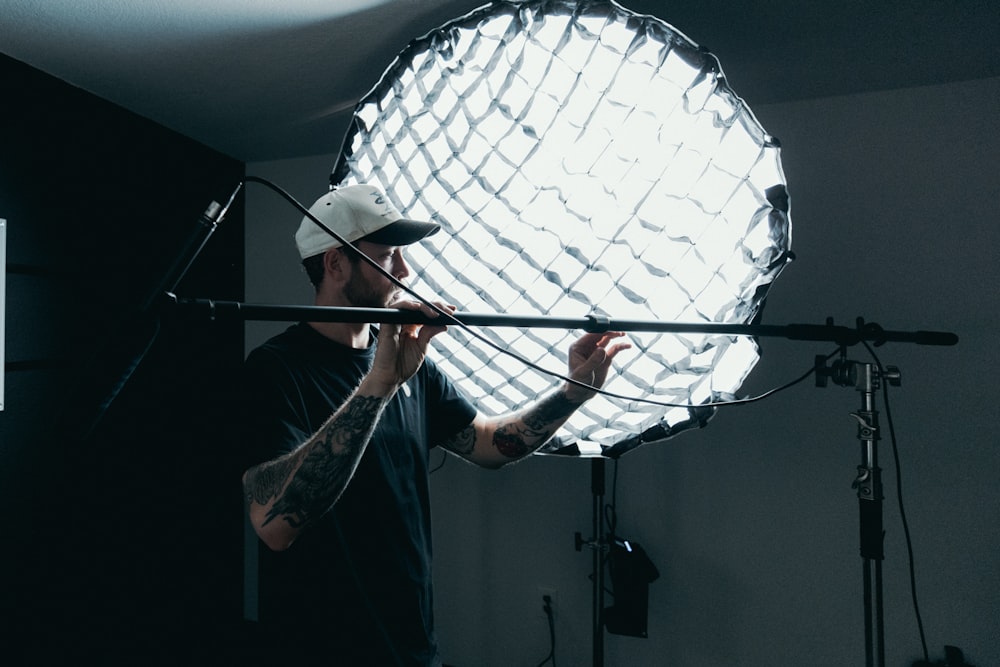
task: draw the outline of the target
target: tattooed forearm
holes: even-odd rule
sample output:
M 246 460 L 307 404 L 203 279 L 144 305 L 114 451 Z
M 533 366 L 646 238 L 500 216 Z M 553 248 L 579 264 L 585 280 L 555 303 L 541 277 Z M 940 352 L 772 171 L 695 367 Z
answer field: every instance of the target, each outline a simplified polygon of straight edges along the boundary
M 305 458 L 281 494 L 267 512 L 263 526 L 280 517 L 295 528 L 301 527 L 327 510 L 337 498 L 352 474 L 357 459 L 347 451 L 332 455 L 315 447 Z
M 279 495 L 289 476 L 296 466 L 296 460 L 283 458 L 278 460 L 266 463 L 249 470 L 244 483 L 244 487 L 247 501 L 263 505 Z
M 565 395 L 563 391 L 558 391 L 546 397 L 523 415 L 523 421 L 531 428 L 540 429 L 547 425 L 557 422 L 561 425 L 582 403 L 570 401 Z
M 262 505 L 274 499 L 273 505 L 267 510 L 264 526 L 276 518 L 282 518 L 293 527 L 298 528 L 324 513 L 332 506 L 348 483 L 369 440 L 384 403 L 383 399 L 364 396 L 354 396 L 324 426 L 315 437 L 289 457 L 256 468 L 247 476 L 247 498 Z
M 548 396 L 520 415 L 518 419 L 498 427 L 494 432 L 493 443 L 497 450 L 505 457 L 514 459 L 524 457 L 544 444 L 566 420 L 580 404 L 567 399 L 563 392 L 559 391 Z

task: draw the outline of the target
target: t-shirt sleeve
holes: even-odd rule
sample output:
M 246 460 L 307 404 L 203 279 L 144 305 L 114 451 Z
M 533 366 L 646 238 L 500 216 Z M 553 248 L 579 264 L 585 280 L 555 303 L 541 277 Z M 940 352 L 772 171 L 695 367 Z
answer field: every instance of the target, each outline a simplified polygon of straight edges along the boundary
M 246 468 L 275 458 L 294 449 L 311 435 L 309 421 L 304 411 L 305 407 L 299 397 L 300 392 L 295 383 L 293 374 L 276 354 L 264 348 L 258 348 L 248 356 L 243 369 L 242 395 L 243 399 L 241 438 Z
M 429 358 L 425 363 L 429 377 L 427 382 L 428 392 L 428 409 L 429 415 L 428 438 L 430 447 L 438 445 L 450 438 L 462 429 L 471 424 L 477 413 L 477 409 L 437 367 Z

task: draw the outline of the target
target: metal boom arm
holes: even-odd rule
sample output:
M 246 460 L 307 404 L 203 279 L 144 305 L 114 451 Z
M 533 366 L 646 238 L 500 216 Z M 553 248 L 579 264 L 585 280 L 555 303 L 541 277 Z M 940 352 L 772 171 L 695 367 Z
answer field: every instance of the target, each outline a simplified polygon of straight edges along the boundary
M 843 346 L 868 341 L 878 345 L 887 342 L 904 342 L 925 345 L 954 345 L 959 341 L 955 333 L 935 331 L 889 331 L 874 323 L 865 323 L 859 318 L 856 328 L 835 325 L 828 319 L 826 324 L 750 325 L 717 323 L 614 319 L 598 315 L 574 318 L 530 315 L 480 314 L 458 312 L 452 316 L 455 322 L 471 326 L 576 329 L 597 333 L 608 331 L 638 331 L 672 333 L 694 333 L 786 338 L 794 340 L 831 341 Z M 440 324 L 440 318 L 431 318 L 418 311 L 396 309 L 247 304 L 241 302 L 204 299 L 180 299 L 168 293 L 168 301 L 175 308 L 214 319 L 229 318 L 263 321 L 296 321 L 361 322 L 403 324 Z

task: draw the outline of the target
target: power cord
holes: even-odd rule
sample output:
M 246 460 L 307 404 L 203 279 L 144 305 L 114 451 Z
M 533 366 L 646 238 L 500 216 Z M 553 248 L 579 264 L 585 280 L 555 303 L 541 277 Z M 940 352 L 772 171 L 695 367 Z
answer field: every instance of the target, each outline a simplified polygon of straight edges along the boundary
M 430 308 L 449 325 L 462 329 L 466 333 L 500 353 L 509 356 L 527 367 L 544 374 L 610 398 L 662 407 L 679 408 L 707 408 L 745 404 L 761 400 L 801 382 L 813 373 L 812 369 L 799 378 L 755 397 L 722 401 L 712 401 L 697 405 L 659 401 L 641 397 L 622 395 L 589 385 L 537 364 L 508 348 L 493 342 L 429 300 L 404 283 L 397 279 L 362 252 L 355 246 L 328 227 L 290 194 L 275 183 L 263 178 L 252 176 L 245 176 L 245 182 L 259 183 L 271 189 L 343 245 L 357 252 L 361 259 L 403 291 Z
M 433 468 L 429 470 L 429 474 L 433 474 L 443 468 L 447 460 L 449 455 L 447 451 L 442 448 L 442 457 L 440 463 Z
M 902 524 L 908 556 L 909 574 L 912 603 L 916 620 L 925 662 L 929 663 L 929 656 L 922 619 L 917 596 L 917 589 L 914 560 L 914 552 L 908 522 L 905 511 L 902 484 L 902 476 L 898 444 L 892 416 L 889 398 L 889 382 L 884 380 L 886 376 L 882 363 L 868 342 L 862 341 L 878 368 L 879 376 L 884 379 L 881 383 L 886 416 L 890 437 L 896 476 L 896 492 L 897 502 Z
M 550 651 L 547 657 L 540 662 L 537 667 L 541 667 L 547 663 L 551 663 L 552 667 L 556 667 L 555 650 L 555 638 L 554 615 L 554 611 L 551 604 L 552 601 L 550 595 L 543 595 L 543 609 L 546 614 L 548 623 L 550 638 Z
M 613 581 L 615 574 L 611 553 L 617 538 L 617 495 L 619 459 L 615 457 L 612 469 L 611 502 L 605 505 L 604 512 L 604 517 L 608 532 L 606 543 L 607 548 L 603 550 L 602 561 L 602 567 L 607 567 L 610 576 Z M 606 585 L 603 590 L 614 598 L 614 590 Z

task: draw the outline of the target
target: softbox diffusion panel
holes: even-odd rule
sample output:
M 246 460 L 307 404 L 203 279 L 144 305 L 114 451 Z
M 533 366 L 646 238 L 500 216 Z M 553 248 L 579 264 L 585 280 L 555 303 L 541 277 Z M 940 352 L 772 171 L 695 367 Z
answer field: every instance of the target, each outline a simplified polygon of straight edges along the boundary
M 405 216 L 439 222 L 444 231 L 408 249 L 417 293 L 456 304 L 460 311 L 574 317 L 596 314 L 618 319 L 747 324 L 757 314 L 768 287 L 790 258 L 790 218 L 778 146 L 727 83 L 716 58 L 660 19 L 636 14 L 612 2 L 493 2 L 410 43 L 357 106 L 331 184 L 371 183 L 383 189 Z M 708 422 L 714 401 L 732 397 L 760 357 L 756 341 L 744 336 L 630 333 L 634 349 L 617 357 L 605 389 L 626 398 L 597 396 L 581 408 L 542 452 L 612 456 Z M 454 327 L 433 341 L 435 360 L 486 413 L 498 414 L 519 406 L 554 385 L 552 379 Z M 548 329 L 490 328 L 480 331 L 488 340 L 557 372 L 564 372 L 567 349 L 579 332 Z M 629 400 L 634 395 L 660 404 Z

